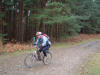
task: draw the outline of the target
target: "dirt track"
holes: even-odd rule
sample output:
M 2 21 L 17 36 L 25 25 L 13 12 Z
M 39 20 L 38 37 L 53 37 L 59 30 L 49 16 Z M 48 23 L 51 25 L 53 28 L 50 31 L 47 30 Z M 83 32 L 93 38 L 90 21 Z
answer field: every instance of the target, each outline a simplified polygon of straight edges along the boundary
M 88 43 L 79 45 L 69 48 L 55 48 L 52 50 L 53 54 L 53 56 L 52 63 L 49 65 L 45 65 L 42 63 L 41 62 L 35 65 L 33 68 L 29 69 L 24 67 L 23 61 L 26 55 L 27 54 L 23 54 L 14 56 L 9 56 L 0 58 L 0 75 L 75 75 L 75 74 L 77 70 L 78 69 L 83 66 L 85 65 L 83 65 L 87 60 L 88 56 L 89 56 L 94 53 L 97 52 L 99 52 L 100 50 L 100 40 L 95 40 L 93 41 L 92 41 Z

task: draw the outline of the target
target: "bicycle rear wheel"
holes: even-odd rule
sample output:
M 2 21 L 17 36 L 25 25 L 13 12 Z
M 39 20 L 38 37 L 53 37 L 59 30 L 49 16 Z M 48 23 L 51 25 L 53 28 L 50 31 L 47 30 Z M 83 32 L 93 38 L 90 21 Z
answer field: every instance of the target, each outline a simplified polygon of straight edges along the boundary
M 32 53 L 28 54 L 25 58 L 24 63 L 25 67 L 29 68 L 33 67 L 36 63 L 36 58 L 34 54 Z
M 47 50 L 46 54 L 48 55 L 45 57 L 44 56 L 43 63 L 46 65 L 50 64 L 52 59 L 52 55 L 51 51 Z

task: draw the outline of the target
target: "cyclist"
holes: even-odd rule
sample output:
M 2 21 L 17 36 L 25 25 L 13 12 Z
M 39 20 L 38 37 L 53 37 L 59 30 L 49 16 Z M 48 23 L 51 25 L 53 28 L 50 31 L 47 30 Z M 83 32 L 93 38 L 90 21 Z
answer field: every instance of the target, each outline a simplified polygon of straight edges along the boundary
M 39 51 L 38 52 L 42 52 L 42 50 L 45 57 L 47 56 L 46 51 L 49 50 L 51 43 L 47 37 L 42 34 L 42 32 L 38 32 L 36 33 L 37 39 L 35 43 L 35 46 L 39 46 Z M 39 54 L 41 53 L 37 53 Z

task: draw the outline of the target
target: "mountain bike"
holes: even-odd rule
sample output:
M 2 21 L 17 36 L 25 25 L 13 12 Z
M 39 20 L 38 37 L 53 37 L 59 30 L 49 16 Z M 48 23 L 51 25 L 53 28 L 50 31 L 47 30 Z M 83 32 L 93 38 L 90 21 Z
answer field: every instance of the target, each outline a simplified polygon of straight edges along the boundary
M 30 68 L 31 68 L 35 65 L 37 61 L 41 61 L 46 65 L 50 64 L 52 59 L 52 54 L 50 50 L 46 50 L 46 52 L 47 56 L 45 57 L 42 50 L 42 53 L 41 51 L 39 55 L 38 51 L 39 53 L 39 49 L 37 48 L 32 52 L 34 53 L 31 53 L 27 54 L 24 60 L 24 63 L 25 67 Z

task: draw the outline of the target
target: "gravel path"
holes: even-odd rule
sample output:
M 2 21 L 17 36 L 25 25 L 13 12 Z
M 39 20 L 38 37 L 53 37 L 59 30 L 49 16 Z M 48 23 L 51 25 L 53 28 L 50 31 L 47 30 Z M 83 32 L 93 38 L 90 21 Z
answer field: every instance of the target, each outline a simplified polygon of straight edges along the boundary
M 44 64 L 40 62 L 35 65 L 34 67 L 29 69 L 30 68 L 25 68 L 23 62 L 26 55 L 26 54 L 17 55 L 13 56 L 4 56 L 1 58 L 0 59 L 0 75 L 75 75 L 75 74 L 77 70 L 78 69 L 83 66 L 85 65 L 83 65 L 87 60 L 88 56 L 89 56 L 94 53 L 97 52 L 99 52 L 100 46 L 100 40 L 95 40 L 93 41 L 92 41 L 88 43 L 79 45 L 69 48 L 55 48 L 52 50 L 53 54 L 53 56 L 52 63 L 49 65 L 44 65 Z

